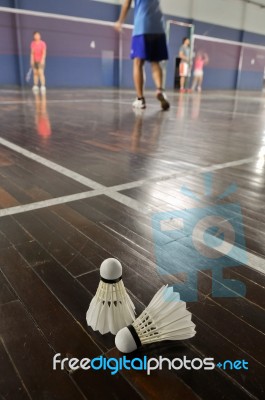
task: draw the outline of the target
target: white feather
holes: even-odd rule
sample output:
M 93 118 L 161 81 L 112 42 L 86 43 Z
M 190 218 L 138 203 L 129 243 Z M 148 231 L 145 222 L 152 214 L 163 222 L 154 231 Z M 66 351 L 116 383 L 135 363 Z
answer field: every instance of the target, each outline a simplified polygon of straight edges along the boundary
M 124 327 L 132 323 L 135 319 L 135 307 L 125 288 L 122 279 L 118 283 L 105 283 L 100 281 L 97 291 L 89 306 L 86 316 L 87 323 L 93 330 L 98 331 L 102 334 L 110 333 L 115 334 Z M 105 264 L 109 260 L 105 260 Z M 106 271 L 106 264 L 105 269 Z
M 195 325 L 191 320 L 192 315 L 186 308 L 186 303 L 180 300 L 179 294 L 174 292 L 172 287 L 163 286 L 155 295 L 148 306 L 136 320 L 132 324 L 140 340 L 142 345 L 167 340 L 184 340 L 192 337 L 196 334 Z M 137 348 L 136 343 L 134 345 L 132 336 L 129 330 L 126 328 L 118 332 L 115 341 L 117 348 L 124 352 L 131 352 Z

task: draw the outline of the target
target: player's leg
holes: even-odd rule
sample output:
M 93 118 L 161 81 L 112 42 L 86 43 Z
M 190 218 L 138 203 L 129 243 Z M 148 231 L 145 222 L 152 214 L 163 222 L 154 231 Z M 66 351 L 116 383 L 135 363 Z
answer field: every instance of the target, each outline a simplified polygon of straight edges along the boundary
M 38 69 L 34 68 L 33 73 L 33 78 L 35 87 L 36 86 L 38 86 L 39 80 L 39 74 Z
M 199 77 L 198 78 L 198 84 L 197 89 L 200 93 L 202 90 L 203 76 L 203 74 Z
M 157 89 L 160 90 L 162 90 L 163 82 L 163 72 L 159 62 L 151 62 L 152 73 L 153 79 Z
M 144 94 L 144 73 L 143 69 L 145 61 L 139 58 L 134 58 L 133 63 L 133 75 L 135 88 L 136 90 L 137 98 L 132 105 L 136 108 L 146 108 Z
M 185 80 L 186 80 L 185 76 L 181 76 L 180 79 L 180 90 L 183 91 L 184 91 L 185 85 Z
M 33 70 L 33 79 L 34 85 L 32 89 L 34 93 L 38 93 L 39 91 L 39 86 L 38 88 L 39 80 L 39 72 L 38 63 L 34 63 Z
M 134 84 L 137 96 L 136 100 L 133 103 L 133 107 L 142 109 L 146 108 L 144 96 L 144 65 L 146 57 L 145 56 L 145 46 L 144 35 L 133 36 L 132 40 L 131 53 L 131 57 L 133 60 L 133 76 Z
M 191 87 L 192 91 L 196 90 L 197 85 L 198 83 L 198 79 L 196 75 L 195 74 L 193 78 L 192 89 Z
M 133 62 L 133 73 L 134 83 L 138 99 L 139 98 L 143 98 L 144 96 L 143 90 L 144 84 L 144 74 L 143 72 L 144 60 L 143 60 L 139 58 L 135 58 Z
M 185 88 L 185 63 L 183 62 L 181 62 L 179 66 L 180 83 L 180 92 L 184 92 Z
M 153 79 L 156 86 L 157 91 L 156 95 L 158 100 L 160 101 L 162 109 L 164 110 L 168 110 L 170 106 L 170 105 L 164 92 L 163 85 L 163 71 L 159 62 L 151 62 L 152 72 Z
M 41 85 L 41 92 L 43 93 L 47 92 L 46 91 L 45 83 L 46 83 L 44 71 L 44 66 L 40 66 L 39 71 L 39 77 Z
M 165 34 L 158 34 L 152 35 L 146 35 L 146 42 L 147 60 L 149 60 L 151 64 L 152 72 L 152 76 L 157 90 L 156 95 L 157 98 L 160 102 L 163 110 L 168 110 L 170 106 L 164 91 L 163 86 L 163 71 L 160 62 L 168 59 L 168 52 L 166 38 Z
M 188 74 L 188 64 L 186 62 L 182 62 L 181 64 L 180 62 L 180 92 L 185 92 L 186 85 Z

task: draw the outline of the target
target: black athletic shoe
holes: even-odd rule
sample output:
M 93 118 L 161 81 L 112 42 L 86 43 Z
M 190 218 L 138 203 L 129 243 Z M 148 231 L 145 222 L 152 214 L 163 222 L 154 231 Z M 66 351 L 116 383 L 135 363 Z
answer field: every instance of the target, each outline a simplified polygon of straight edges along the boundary
M 159 100 L 161 104 L 161 108 L 165 111 L 169 109 L 170 108 L 170 104 L 165 93 L 163 91 L 159 91 L 156 96 L 158 100 Z

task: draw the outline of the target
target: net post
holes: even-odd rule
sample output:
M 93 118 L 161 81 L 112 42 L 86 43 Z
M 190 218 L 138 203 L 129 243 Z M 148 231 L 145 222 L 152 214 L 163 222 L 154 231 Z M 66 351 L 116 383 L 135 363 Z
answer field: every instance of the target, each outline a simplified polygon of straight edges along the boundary
M 25 73 L 24 68 L 22 56 L 23 52 L 22 52 L 21 33 L 19 17 L 19 14 L 14 14 L 15 23 L 16 31 L 17 53 L 18 51 L 18 62 L 19 82 L 21 88 L 22 86 L 22 90 L 25 86 L 25 82 L 24 81 L 25 77 Z M 15 0 L 15 7 L 18 8 L 17 0 Z
M 121 89 L 122 83 L 122 69 L 123 55 L 123 51 L 122 44 L 123 46 L 122 39 L 122 31 L 123 30 L 119 31 L 119 80 L 118 85 L 120 90 Z
M 190 87 L 192 76 L 192 68 L 193 60 L 194 44 L 194 40 L 195 26 L 196 25 L 192 24 L 190 26 L 190 52 L 189 69 L 189 78 L 188 83 L 189 87 Z
M 166 89 L 167 70 L 168 61 L 166 61 L 162 64 L 163 76 L 163 88 Z M 171 21 L 169 20 L 167 20 L 166 23 L 166 37 L 168 49 L 169 49 L 169 45 L 170 31 L 170 25 Z
M 242 72 L 243 60 L 244 52 L 244 48 L 245 47 L 241 46 L 240 53 L 238 69 L 237 75 L 236 88 L 234 89 L 239 90 L 239 86 L 241 79 Z

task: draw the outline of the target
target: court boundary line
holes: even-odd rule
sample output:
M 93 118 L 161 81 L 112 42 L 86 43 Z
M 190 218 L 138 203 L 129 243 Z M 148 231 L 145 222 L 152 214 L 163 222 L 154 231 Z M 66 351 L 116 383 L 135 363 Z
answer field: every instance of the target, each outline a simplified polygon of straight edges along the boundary
M 11 216 L 17 214 L 72 202 L 101 195 L 105 195 L 120 203 L 145 215 L 149 215 L 153 212 L 157 212 L 161 211 L 159 207 L 151 206 L 145 206 L 139 202 L 121 193 L 119 191 L 140 187 L 147 183 L 165 181 L 190 176 L 198 175 L 204 172 L 211 172 L 235 166 L 243 165 L 252 162 L 258 158 L 257 156 L 226 163 L 213 165 L 208 167 L 194 167 L 191 173 L 183 175 L 182 171 L 172 173 L 158 177 L 149 178 L 123 184 L 110 187 L 107 187 L 57 164 L 25 149 L 0 137 L 0 144 L 12 150 L 61 174 L 90 188 L 93 186 L 96 189 L 84 192 L 55 198 L 8 208 L 0 210 L 0 218 L 6 216 Z M 264 273 L 264 260 L 262 257 L 244 250 L 247 255 L 247 261 L 245 265 L 257 271 Z M 240 257 L 241 249 L 237 247 L 237 253 Z M 238 261 L 236 256 L 233 260 Z
M 160 176 L 148 178 L 136 181 L 110 187 L 105 186 L 58 164 L 34 153 L 1 137 L 0 138 L 0 145 L 5 147 L 52 170 L 85 186 L 92 190 L 55 198 L 7 208 L 0 210 L 0 217 L 26 212 L 61 204 L 65 204 L 71 202 L 100 195 L 105 195 L 116 201 L 133 209 L 148 214 L 157 211 L 158 207 L 145 206 L 130 197 L 119 192 L 135 188 L 140 187 L 148 183 L 156 183 L 188 176 L 192 176 L 207 172 L 211 172 L 231 167 L 243 165 L 255 161 L 258 157 L 253 157 L 215 165 L 201 167 L 197 167 L 183 162 L 182 165 L 186 165 L 193 168 L 188 174 L 183 171 L 171 172 Z
M 49 104 L 72 103 L 111 103 L 130 106 L 132 105 L 132 101 L 124 99 L 123 101 L 117 99 L 102 99 L 98 100 L 86 99 L 66 99 L 62 100 L 58 99 L 48 99 Z M 223 114 L 230 115 L 235 113 L 234 111 L 222 110 L 208 108 L 200 107 L 200 111 L 204 112 L 209 113 Z M 0 105 L 33 105 L 34 101 L 29 100 L 13 101 L 0 101 Z M 236 114 L 238 116 L 240 116 L 252 118 L 256 118 L 256 114 L 237 111 Z M 149 101 L 147 109 L 157 109 L 160 111 L 157 106 L 158 103 L 150 103 Z M 171 110 L 177 111 L 179 106 L 171 106 Z M 194 94 L 188 98 L 193 98 L 198 94 Z

